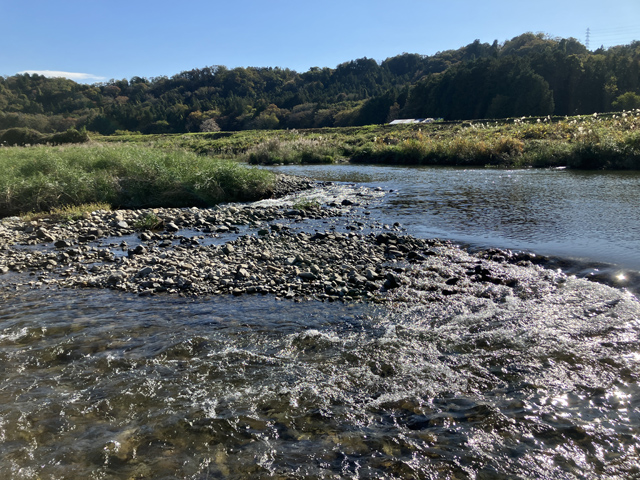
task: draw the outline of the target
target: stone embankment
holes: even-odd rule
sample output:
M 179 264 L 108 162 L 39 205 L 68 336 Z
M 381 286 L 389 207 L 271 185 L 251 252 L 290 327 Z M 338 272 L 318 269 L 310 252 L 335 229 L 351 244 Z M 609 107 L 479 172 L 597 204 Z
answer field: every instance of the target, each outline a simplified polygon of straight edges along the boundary
M 0 222 L 0 282 L 7 288 L 41 287 L 108 288 L 142 295 L 173 294 L 196 296 L 267 294 L 289 299 L 313 298 L 328 301 L 390 300 L 437 301 L 456 294 L 470 294 L 476 297 L 539 296 L 565 280 L 563 275 L 533 266 L 534 256 L 498 251 L 472 255 L 445 242 L 421 239 L 402 234 L 398 226 L 379 225 L 368 217 L 367 205 L 385 194 L 379 190 L 353 187 L 349 190 L 323 192 L 317 200 L 312 197 L 293 197 L 288 201 L 223 206 L 210 209 L 151 209 L 90 212 L 78 221 L 56 222 L 44 219 L 27 223 L 13 216 Z M 291 181 L 291 189 L 312 185 L 306 181 Z

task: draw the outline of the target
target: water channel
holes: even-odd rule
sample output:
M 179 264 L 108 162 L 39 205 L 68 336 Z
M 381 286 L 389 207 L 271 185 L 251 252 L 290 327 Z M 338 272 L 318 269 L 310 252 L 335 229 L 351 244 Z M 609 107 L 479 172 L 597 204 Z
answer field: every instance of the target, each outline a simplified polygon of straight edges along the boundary
M 626 290 L 569 277 L 562 288 L 532 299 L 454 298 L 443 304 L 386 306 L 278 300 L 269 296 L 218 297 L 190 299 L 169 296 L 141 297 L 108 290 L 0 290 L 0 477 L 5 478 L 351 478 L 632 478 L 640 475 L 640 303 Z M 561 171 L 512 171 L 335 166 L 327 167 L 277 167 L 281 170 L 328 180 L 357 182 L 394 191 L 370 208 L 370 216 L 386 223 L 398 222 L 414 236 L 447 238 L 476 247 L 497 246 L 611 265 L 627 273 L 640 270 L 640 175 L 620 173 L 592 174 Z

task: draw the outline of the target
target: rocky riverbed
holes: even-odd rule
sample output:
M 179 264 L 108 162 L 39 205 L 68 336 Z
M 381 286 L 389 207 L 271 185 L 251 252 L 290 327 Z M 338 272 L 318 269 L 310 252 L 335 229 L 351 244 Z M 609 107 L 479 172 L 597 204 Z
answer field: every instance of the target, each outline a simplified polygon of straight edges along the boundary
M 308 179 L 284 180 L 281 199 L 203 209 L 150 209 L 87 212 L 81 220 L 61 222 L 45 218 L 27 222 L 15 217 L 3 219 L 0 225 L 0 280 L 5 288 L 108 288 L 142 295 L 173 294 L 186 296 L 267 294 L 289 299 L 312 298 L 327 301 L 395 301 L 434 302 L 456 295 L 470 295 L 477 298 L 538 297 L 559 288 L 568 279 L 562 273 L 537 266 L 535 255 L 496 250 L 471 254 L 447 242 L 417 238 L 404 234 L 400 225 L 383 225 L 370 218 L 366 207 L 390 193 L 364 187 L 314 183 Z

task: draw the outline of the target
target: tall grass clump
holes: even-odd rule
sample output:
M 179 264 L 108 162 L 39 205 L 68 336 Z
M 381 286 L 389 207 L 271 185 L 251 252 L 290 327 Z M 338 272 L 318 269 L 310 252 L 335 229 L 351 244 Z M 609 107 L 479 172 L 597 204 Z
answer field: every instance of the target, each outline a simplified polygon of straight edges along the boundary
M 5 146 L 19 146 L 43 144 L 59 145 L 73 143 L 83 143 L 89 141 L 89 135 L 85 129 L 78 130 L 71 128 L 66 131 L 47 135 L 39 132 L 35 130 L 23 127 L 15 127 L 0 131 L 0 145 Z
M 491 139 L 481 139 L 462 136 L 448 136 L 444 138 L 432 138 L 419 134 L 401 141 L 377 141 L 372 144 L 366 145 L 354 151 L 351 158 L 352 162 L 368 163 L 414 164 L 423 165 L 473 165 L 477 166 L 492 165 L 510 165 L 517 164 L 524 151 L 524 143 L 517 139 L 503 136 Z
M 334 143 L 326 139 L 321 138 L 310 138 L 300 137 L 287 140 L 277 137 L 273 137 L 253 147 L 246 152 L 245 157 L 247 162 L 251 164 L 271 165 L 274 164 L 333 163 L 336 159 L 338 155 L 338 151 Z
M 233 161 L 214 159 L 180 149 L 160 149 L 132 144 L 91 145 L 59 147 L 41 146 L 25 148 L 0 148 L 0 215 L 4 216 L 27 211 L 46 211 L 64 205 L 78 205 L 88 203 L 106 203 L 116 207 L 138 208 L 149 207 L 209 206 L 220 202 L 258 199 L 268 194 L 273 185 L 274 175 L 266 171 L 247 167 Z

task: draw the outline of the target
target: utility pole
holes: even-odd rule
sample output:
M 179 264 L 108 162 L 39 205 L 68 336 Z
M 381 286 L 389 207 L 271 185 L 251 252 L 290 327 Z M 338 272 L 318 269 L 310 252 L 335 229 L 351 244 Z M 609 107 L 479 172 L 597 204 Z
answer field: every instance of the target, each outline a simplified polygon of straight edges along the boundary
M 590 38 L 590 28 L 587 28 L 586 33 L 586 46 L 587 50 L 589 50 Z

